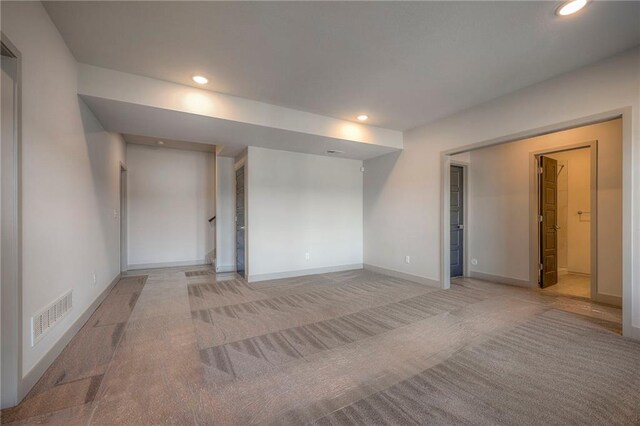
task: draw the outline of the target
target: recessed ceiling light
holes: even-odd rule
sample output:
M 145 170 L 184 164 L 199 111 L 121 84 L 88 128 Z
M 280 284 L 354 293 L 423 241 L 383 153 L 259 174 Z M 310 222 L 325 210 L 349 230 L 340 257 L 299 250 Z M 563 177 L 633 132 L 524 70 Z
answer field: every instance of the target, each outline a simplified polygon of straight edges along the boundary
M 159 145 L 164 145 L 164 142 L 160 140 L 158 140 L 157 143 Z
M 556 14 L 560 16 L 565 16 L 573 14 L 584 8 L 587 4 L 588 0 L 572 0 L 564 3 L 556 10 Z
M 205 77 L 200 75 L 196 75 L 192 77 L 192 79 L 195 83 L 204 85 L 208 83 L 208 79 Z
M 358 115 L 357 118 L 360 121 L 365 121 L 369 119 L 368 115 L 364 114 L 360 114 L 362 115 Z

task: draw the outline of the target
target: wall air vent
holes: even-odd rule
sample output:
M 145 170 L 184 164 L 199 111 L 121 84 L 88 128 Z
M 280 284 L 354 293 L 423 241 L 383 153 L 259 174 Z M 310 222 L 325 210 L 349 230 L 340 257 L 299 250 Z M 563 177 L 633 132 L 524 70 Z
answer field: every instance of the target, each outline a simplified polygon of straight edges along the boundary
M 52 303 L 46 308 L 31 318 L 31 346 L 33 346 L 59 321 L 72 309 L 72 289 Z

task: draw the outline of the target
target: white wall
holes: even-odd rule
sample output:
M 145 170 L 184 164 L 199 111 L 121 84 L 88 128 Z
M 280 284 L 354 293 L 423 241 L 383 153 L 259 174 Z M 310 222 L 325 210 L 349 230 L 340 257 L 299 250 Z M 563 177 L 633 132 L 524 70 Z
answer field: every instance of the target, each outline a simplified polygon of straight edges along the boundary
M 598 144 L 598 290 L 600 294 L 620 297 L 622 293 L 622 225 L 622 132 L 621 119 L 607 122 L 564 131 L 472 151 L 469 170 L 468 241 L 467 247 L 469 259 L 475 258 L 478 262 L 477 266 L 470 265 L 470 271 L 529 282 L 530 277 L 530 192 L 530 153 L 597 140 Z M 554 154 L 554 158 L 570 159 L 569 171 L 581 160 L 587 171 L 586 181 L 580 182 L 574 172 L 572 181 L 571 220 L 573 227 L 578 226 L 576 210 L 590 211 L 589 149 L 562 154 Z M 578 264 L 576 253 L 571 265 L 588 274 L 590 250 L 588 235 L 590 226 L 588 222 L 579 225 L 585 225 L 588 240 L 582 241 L 587 263 Z M 586 236 L 573 229 L 571 236 L 574 243 Z M 586 191 L 586 204 L 578 204 L 576 197 Z
M 224 272 L 235 271 L 235 180 L 234 159 L 227 157 L 218 157 L 216 169 L 216 263 L 217 271 Z
M 217 161 L 215 151 L 208 156 L 208 162 L 209 160 L 207 181 L 209 182 L 209 191 L 207 199 L 207 220 L 208 220 L 216 216 L 216 167 Z M 207 254 L 206 262 L 211 263 L 215 258 L 217 224 L 215 220 L 208 222 L 209 234 L 209 238 L 208 245 L 209 251 Z
M 640 329 L 631 329 L 632 321 L 636 328 L 640 326 L 640 207 L 640 50 L 636 49 L 591 66 L 543 82 L 405 133 L 404 149 L 401 153 L 382 156 L 365 162 L 364 191 L 364 263 L 440 281 L 441 245 L 441 177 L 441 152 L 505 138 L 513 140 L 557 128 L 558 123 L 581 122 L 587 118 L 631 106 L 630 119 L 624 123 L 623 136 L 631 140 L 632 151 L 627 144 L 623 149 L 623 226 L 623 261 L 624 269 L 623 280 L 630 284 L 624 298 L 623 323 L 626 334 L 640 337 Z M 404 264 L 404 255 L 412 255 L 412 264 Z
M 185 85 L 84 64 L 80 64 L 79 93 L 93 100 L 100 99 L 95 105 L 96 110 L 106 112 L 102 116 L 106 127 L 128 134 L 143 134 L 153 127 L 154 134 L 169 139 L 214 143 L 221 139 L 225 139 L 225 154 L 235 155 L 246 144 L 274 149 L 283 149 L 324 154 L 327 149 L 336 148 L 344 149 L 356 158 L 365 158 L 378 152 L 390 152 L 403 147 L 403 132 L 329 117 L 192 87 Z
M 22 206 L 23 212 L 22 305 L 23 376 L 27 375 L 119 273 L 119 175 L 120 162 L 125 158 L 124 143 L 118 135 L 106 133 L 90 111 L 77 97 L 77 64 L 40 2 L 2 2 L 2 31 L 22 54 Z M 32 348 L 30 344 L 30 317 L 69 289 L 73 289 L 73 310 Z M 95 271 L 97 283 L 92 282 Z
M 362 249 L 362 182 L 361 161 L 249 147 L 247 160 L 248 186 L 248 258 L 249 281 L 253 281 L 282 276 L 293 276 L 325 270 L 352 269 L 361 267 L 363 254 Z M 309 259 L 304 258 L 309 252 Z
M 127 144 L 128 213 L 128 264 L 130 269 L 165 266 L 204 264 L 208 263 L 207 256 L 212 249 L 211 232 L 208 220 L 212 215 L 213 203 L 211 197 L 213 184 L 211 162 L 212 153 L 163 148 L 141 145 Z

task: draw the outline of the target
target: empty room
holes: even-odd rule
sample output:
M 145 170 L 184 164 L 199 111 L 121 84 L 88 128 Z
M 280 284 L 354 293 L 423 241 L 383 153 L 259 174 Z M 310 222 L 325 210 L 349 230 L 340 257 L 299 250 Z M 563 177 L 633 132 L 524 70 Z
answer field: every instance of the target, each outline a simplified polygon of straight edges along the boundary
M 640 2 L 587 0 L 488 2 L 288 1 L 4 1 L 0 2 L 1 79 L 0 216 L 1 335 L 0 414 L 1 424 L 120 425 L 302 425 L 457 425 L 638 425 L 640 416 Z

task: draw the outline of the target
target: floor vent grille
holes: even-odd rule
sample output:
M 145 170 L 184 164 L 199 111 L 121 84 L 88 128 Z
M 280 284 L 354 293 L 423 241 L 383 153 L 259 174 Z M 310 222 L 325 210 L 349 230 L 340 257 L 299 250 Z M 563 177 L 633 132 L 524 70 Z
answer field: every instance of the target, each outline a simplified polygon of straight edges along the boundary
M 71 290 L 52 303 L 46 308 L 31 318 L 31 334 L 32 340 L 31 345 L 33 346 L 59 321 L 72 309 L 72 292 Z

